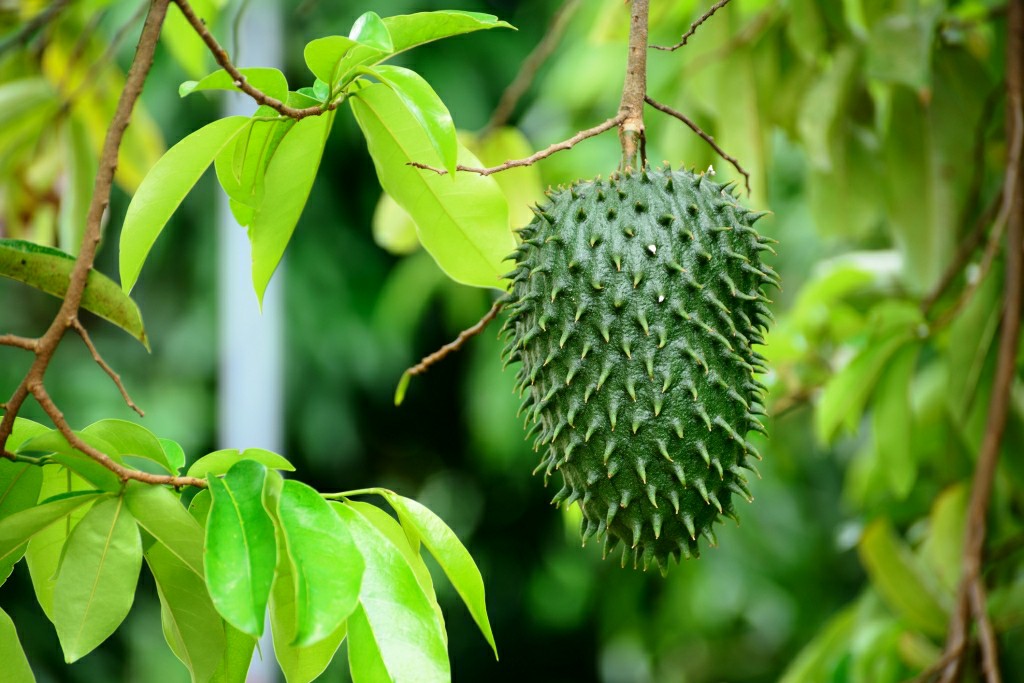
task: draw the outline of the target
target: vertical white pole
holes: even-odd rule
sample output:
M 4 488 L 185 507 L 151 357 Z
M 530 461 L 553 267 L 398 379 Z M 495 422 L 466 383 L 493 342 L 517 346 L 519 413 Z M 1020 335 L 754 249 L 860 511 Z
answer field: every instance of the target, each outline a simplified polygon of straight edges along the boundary
M 220 447 L 244 449 L 251 446 L 281 452 L 284 446 L 283 426 L 283 309 L 283 263 L 278 269 L 266 292 L 261 315 L 252 285 L 250 247 L 246 230 L 235 221 L 225 196 L 220 194 L 218 210 L 218 296 L 219 312 L 218 426 Z M 255 0 L 246 7 L 238 33 L 240 45 L 232 46 L 234 62 L 250 66 L 280 66 L 282 58 L 281 16 L 276 0 Z M 255 653 L 246 683 L 276 683 L 278 674 L 268 625 L 259 647 L 262 657 Z M 241 95 L 231 95 L 225 102 L 224 115 L 251 115 L 254 106 L 251 100 Z M 223 38 L 230 44 L 230 38 L 226 33 Z

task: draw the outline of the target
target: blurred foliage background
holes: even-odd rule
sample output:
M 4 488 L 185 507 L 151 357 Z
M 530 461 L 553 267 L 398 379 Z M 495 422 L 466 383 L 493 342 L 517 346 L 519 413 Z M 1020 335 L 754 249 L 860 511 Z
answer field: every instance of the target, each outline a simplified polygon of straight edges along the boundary
M 679 52 L 649 54 L 651 95 L 691 116 L 752 173 L 751 206 L 773 210 L 762 231 L 781 241 L 773 265 L 784 277 L 768 342 L 771 439 L 757 443 L 765 457 L 741 524 L 719 531 L 720 546 L 660 577 L 601 560 L 599 547 L 579 548 L 577 511 L 554 511 L 523 436 L 511 370 L 502 370 L 495 327 L 413 384 L 399 409 L 391 401 L 401 371 L 478 319 L 491 304 L 491 294 L 451 283 L 416 244 L 399 209 L 385 201 L 352 117 L 339 115 L 314 192 L 288 252 L 284 286 L 287 338 L 287 452 L 309 484 L 328 492 L 378 484 L 418 498 L 450 523 L 482 567 L 501 660 L 496 663 L 466 613 L 440 581 L 455 680 L 631 683 L 904 681 L 937 661 L 955 596 L 970 476 L 983 433 L 994 366 L 1002 280 L 1000 260 L 987 269 L 975 253 L 931 305 L 924 303 L 999 188 L 1007 149 L 1003 119 L 1004 5 L 982 0 L 738 0 L 719 12 Z M 383 0 L 370 4 L 282 1 L 287 75 L 300 86 L 308 82 L 300 50 L 306 40 L 346 31 L 367 8 L 384 15 L 432 9 L 464 9 L 495 13 L 520 29 L 445 40 L 402 58 L 432 83 L 486 163 L 523 155 L 613 115 L 621 90 L 629 7 L 620 0 L 577 1 L 565 35 L 504 129 L 479 138 L 502 91 L 542 36 L 559 3 L 536 0 Z M 99 144 L 120 86 L 145 3 L 71 2 L 51 27 L 0 53 L 0 226 L 4 235 L 55 243 L 72 252 Z M 216 421 L 216 186 L 208 177 L 178 211 L 135 292 L 154 344 L 151 356 L 101 320 L 87 320 L 99 346 L 121 372 L 153 431 L 181 442 L 192 459 L 214 448 Z M 33 599 L 25 567 L 19 567 L 0 595 L 16 623 L 40 681 L 178 681 L 188 677 L 162 643 L 155 589 L 143 586 L 127 625 L 97 653 L 70 667 L 63 664 L 56 637 Z M 114 242 L 131 191 L 163 149 L 217 115 L 216 98 L 179 100 L 176 86 L 215 67 L 186 31 L 170 22 L 121 164 L 99 269 L 116 273 Z M 1007 681 L 1024 680 L 1024 387 L 1018 375 L 994 498 L 986 578 Z M 77 427 L 105 417 L 134 418 L 80 345 L 65 343 L 51 369 L 49 388 Z M 613 172 L 620 156 L 615 134 L 607 134 L 502 181 L 521 211 L 545 186 Z M 649 158 L 739 176 L 680 123 L 651 110 L 647 124 Z M 3 331 L 32 335 L 49 323 L 58 302 L 13 282 L 0 285 Z M 242 2 L 195 2 L 241 66 L 262 66 L 260 44 L 231 31 Z M 653 0 L 652 42 L 671 45 L 710 2 Z M 7 35 L 50 3 L 0 0 L 0 30 Z M 6 393 L 24 373 L 26 358 L 0 347 L 0 385 Z M 340 656 L 323 680 L 347 680 Z

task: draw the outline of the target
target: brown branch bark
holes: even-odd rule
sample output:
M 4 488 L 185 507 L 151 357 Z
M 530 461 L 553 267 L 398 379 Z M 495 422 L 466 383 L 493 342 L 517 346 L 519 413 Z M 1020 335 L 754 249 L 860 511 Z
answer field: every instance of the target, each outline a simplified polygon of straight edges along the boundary
M 9 334 L 0 335 L 0 346 L 9 346 L 29 351 L 35 351 L 38 344 L 38 340 Z
M 144 417 L 145 413 L 134 403 L 127 391 L 120 376 L 102 357 L 93 343 L 90 336 L 85 328 L 77 317 L 72 319 L 72 326 L 82 339 L 93 359 L 110 378 L 118 389 L 127 405 L 141 417 Z
M 647 63 L 649 0 L 632 0 L 627 66 L 619 110 L 619 115 L 622 119 L 619 125 L 619 134 L 622 147 L 622 170 L 627 170 L 635 164 L 640 153 L 639 167 L 643 168 L 646 163 L 644 156 L 645 132 L 643 115 L 644 103 L 647 92 Z
M 1024 196 L 1020 181 L 1024 168 L 1021 157 L 1021 140 L 1024 135 L 1024 0 L 1011 0 L 1008 9 L 1007 70 L 1007 137 L 1012 143 L 1008 159 L 1003 189 L 1007 229 L 1005 295 L 996 372 L 984 438 L 976 465 L 967 517 L 960 588 L 947 639 L 947 651 L 965 652 L 971 616 L 977 624 L 982 656 L 982 672 L 986 683 L 1001 683 L 996 638 L 987 614 L 982 570 L 984 545 L 987 533 L 987 517 L 1001 445 L 1010 406 L 1020 331 L 1023 275 L 1022 268 L 1024 237 Z M 939 679 L 944 683 L 955 683 L 962 675 L 963 657 L 957 656 L 950 660 Z
M 732 0 L 719 0 L 700 17 L 692 23 L 688 30 L 681 38 L 679 42 L 671 46 L 650 46 L 654 49 L 665 51 L 674 51 L 686 45 L 689 38 L 693 36 L 701 25 L 709 19 L 720 9 L 727 5 Z
M 452 353 L 459 350 L 470 338 L 479 334 L 497 315 L 503 305 L 503 299 L 499 299 L 479 321 L 459 334 L 456 339 L 442 347 L 437 351 L 425 357 L 417 364 L 406 370 L 404 374 L 414 376 L 422 374 Z

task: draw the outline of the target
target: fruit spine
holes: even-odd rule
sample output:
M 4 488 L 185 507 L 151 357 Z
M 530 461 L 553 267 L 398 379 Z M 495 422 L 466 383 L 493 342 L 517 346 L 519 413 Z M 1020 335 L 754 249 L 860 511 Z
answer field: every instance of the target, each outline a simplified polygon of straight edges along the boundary
M 754 351 L 772 318 L 762 286 L 779 283 L 777 273 L 761 262 L 760 253 L 773 248 L 752 226 L 763 214 L 744 210 L 725 187 L 702 175 L 666 167 L 583 182 L 549 193 L 549 201 L 521 233 L 522 242 L 510 258 L 516 261 L 506 312 L 506 362 L 521 361 L 517 381 L 535 449 L 546 449 L 538 469 L 546 478 L 560 471 L 564 485 L 552 502 L 581 505 L 583 540 L 605 536 L 605 554 L 624 540 L 623 566 L 631 552 L 634 566 L 642 559 L 645 570 L 653 558 L 664 572 L 669 559 L 699 555 L 698 537 L 717 543 L 712 526 L 723 515 L 734 517 L 732 493 L 750 500 L 744 473 L 760 455 L 746 437 L 749 430 L 765 431 L 761 423 L 763 386 L 753 375 L 765 371 L 764 358 Z

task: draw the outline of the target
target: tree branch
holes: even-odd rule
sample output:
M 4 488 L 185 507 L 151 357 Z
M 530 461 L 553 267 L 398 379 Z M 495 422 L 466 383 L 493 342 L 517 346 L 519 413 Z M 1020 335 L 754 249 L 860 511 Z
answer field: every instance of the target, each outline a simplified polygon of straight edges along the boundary
M 38 340 L 9 334 L 0 335 L 0 346 L 9 346 L 35 352 L 38 344 Z
M 689 127 L 699 136 L 709 144 L 712 148 L 721 158 L 729 163 L 744 177 L 745 185 L 748 195 L 751 193 L 750 178 L 749 174 L 742 166 L 737 159 L 724 151 L 716 142 L 713 137 L 706 133 L 694 122 L 682 113 L 647 96 L 645 99 L 646 103 L 658 110 L 677 118 Z
M 203 20 L 197 16 L 187 0 L 171 0 L 179 7 L 186 19 L 214 56 L 215 61 L 233 78 L 235 86 L 248 95 L 259 104 L 269 106 L 282 115 L 296 120 L 300 120 L 309 116 L 318 116 L 337 107 L 337 103 L 332 103 L 304 108 L 294 108 L 266 94 L 249 84 L 246 78 L 232 63 L 226 51 L 211 34 Z
M 689 38 L 693 36 L 701 25 L 709 19 L 720 9 L 727 5 L 732 0 L 720 0 L 695 21 L 691 25 L 688 31 L 682 36 L 680 41 L 676 44 L 671 46 L 650 46 L 654 49 L 665 51 L 674 51 L 686 45 Z
M 72 326 L 82 339 L 88 349 L 94 360 L 112 380 L 118 389 L 129 408 L 136 412 L 140 417 L 144 417 L 144 413 L 133 401 L 130 397 L 125 387 L 119 374 L 115 372 L 111 366 L 102 358 L 92 341 L 87 331 L 76 316 L 71 322 Z
M 560 151 L 571 149 L 577 143 L 600 134 L 618 125 L 623 119 L 622 113 L 592 128 L 579 132 L 571 138 L 554 144 L 526 158 L 517 160 L 509 160 L 497 166 L 484 168 L 472 167 L 460 165 L 456 166 L 457 171 L 476 173 L 483 176 L 487 176 L 516 167 L 529 166 Z M 448 170 L 418 162 L 408 162 L 408 165 L 421 169 L 432 171 L 440 175 L 446 175 Z
M 643 168 L 646 163 L 645 152 L 645 130 L 643 116 L 644 102 L 647 92 L 647 63 L 649 0 L 633 0 L 632 5 L 627 64 L 619 110 L 622 120 L 619 126 L 619 135 L 622 148 L 622 170 L 627 170 L 635 163 L 640 152 L 639 167 Z
M 461 332 L 455 340 L 443 346 L 438 350 L 425 357 L 417 364 L 406 370 L 404 375 L 414 376 L 422 374 L 452 353 L 459 350 L 470 338 L 479 334 L 497 315 L 504 303 L 504 299 L 499 299 L 479 321 L 469 328 Z

